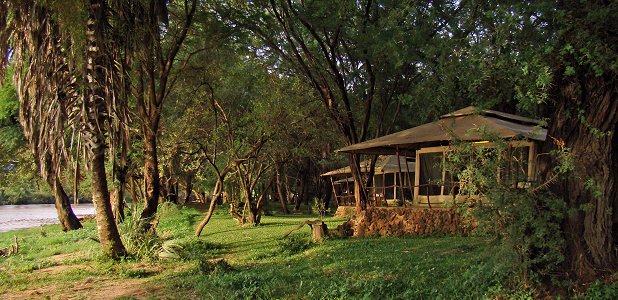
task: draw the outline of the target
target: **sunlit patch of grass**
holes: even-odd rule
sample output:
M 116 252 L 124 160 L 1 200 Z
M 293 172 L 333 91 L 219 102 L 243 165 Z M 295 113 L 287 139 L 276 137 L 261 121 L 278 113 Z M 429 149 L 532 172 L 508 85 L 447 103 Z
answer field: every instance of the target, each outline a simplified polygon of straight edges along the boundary
M 160 206 L 160 220 L 157 231 L 163 251 L 168 251 L 170 255 L 154 256 L 148 259 L 132 256 L 119 260 L 114 260 L 102 254 L 94 222 L 86 222 L 83 229 L 64 233 L 56 227 L 45 227 L 0 234 L 0 246 L 9 244 L 15 234 L 20 240 L 20 254 L 0 259 L 0 293 L 53 284 L 69 287 L 75 282 L 89 278 L 126 279 L 143 279 L 156 286 L 165 287 L 158 291 L 166 295 L 191 295 L 197 298 L 231 299 L 238 298 L 268 299 L 272 298 L 343 299 L 368 298 L 481 298 L 491 296 L 503 286 L 510 269 L 497 255 L 496 246 L 480 237 L 378 238 L 365 238 L 329 239 L 320 244 L 310 244 L 310 229 L 304 228 L 283 239 L 283 234 L 304 221 L 316 219 L 313 215 L 286 215 L 262 216 L 263 226 L 241 227 L 220 208 L 197 239 L 192 234 L 203 215 L 195 209 L 165 205 Z M 67 265 L 66 271 L 35 277 L 36 270 L 55 265 Z M 332 230 L 344 220 L 325 218 L 327 224 Z

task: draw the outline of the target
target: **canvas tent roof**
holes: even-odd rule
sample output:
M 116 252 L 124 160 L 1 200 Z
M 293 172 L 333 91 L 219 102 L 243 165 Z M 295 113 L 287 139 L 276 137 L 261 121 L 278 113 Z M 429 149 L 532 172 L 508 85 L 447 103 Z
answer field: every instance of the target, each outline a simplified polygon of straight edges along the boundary
M 346 178 L 335 181 L 333 181 L 333 184 L 337 184 L 350 183 L 354 183 L 354 181 L 353 177 L 348 177 L 350 178 Z
M 349 146 L 336 151 L 340 152 L 374 154 L 391 154 L 396 152 L 397 147 L 402 154 L 409 154 L 423 146 L 438 142 L 449 141 L 454 137 L 466 141 L 480 141 L 486 139 L 486 133 L 496 134 L 502 138 L 510 138 L 525 137 L 533 140 L 544 141 L 547 135 L 547 130 L 541 127 L 542 122 L 537 120 L 491 110 L 481 110 L 471 106 L 441 116 L 439 120 L 378 138 Z
M 399 171 L 399 165 L 397 161 L 397 156 L 393 155 L 384 155 L 377 158 L 375 169 L 375 174 L 395 173 Z M 415 169 L 415 162 L 408 162 L 405 157 L 399 157 L 402 172 L 406 172 L 408 170 L 413 173 Z M 320 176 L 331 176 L 347 174 L 351 174 L 351 168 L 348 166 L 325 173 Z M 371 160 L 365 160 L 360 163 L 361 171 L 363 173 L 369 172 Z M 406 162 L 407 162 L 408 166 L 406 170 Z

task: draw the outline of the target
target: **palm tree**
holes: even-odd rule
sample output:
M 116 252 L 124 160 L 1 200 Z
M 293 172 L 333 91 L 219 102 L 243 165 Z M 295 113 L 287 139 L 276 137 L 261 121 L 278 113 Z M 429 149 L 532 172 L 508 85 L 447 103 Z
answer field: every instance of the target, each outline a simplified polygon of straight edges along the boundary
M 125 252 L 112 212 L 105 167 L 105 150 L 109 148 L 113 154 L 120 136 L 126 136 L 125 127 L 117 125 L 126 123 L 126 99 L 118 99 L 123 93 L 125 75 L 116 60 L 122 47 L 115 47 L 108 21 L 109 9 L 105 0 L 90 0 L 85 7 L 81 1 L 74 1 L 75 7 L 82 7 L 87 14 L 86 20 L 73 19 L 64 24 L 58 23 L 65 19 L 59 17 L 60 11 L 47 1 L 26 0 L 22 1 L 1 1 L 0 7 L 0 29 L 0 53 L 3 59 L 2 68 L 10 62 L 15 64 L 14 82 L 17 89 L 20 103 L 20 121 L 38 164 L 41 175 L 52 187 L 57 197 L 68 205 L 68 198 L 60 185 L 59 174 L 66 161 L 79 159 L 78 153 L 84 153 L 88 159 L 92 180 L 92 195 L 96 210 L 97 228 L 103 250 L 114 257 L 122 256 Z M 81 141 L 76 147 L 75 139 Z M 85 42 L 78 42 L 85 37 Z
M 74 78 L 70 73 L 69 67 L 63 62 L 64 50 L 57 36 L 59 32 L 58 26 L 52 23 L 49 17 L 37 19 L 29 18 L 30 15 L 46 16 L 46 11 L 27 2 L 11 3 L 4 1 L 0 10 L 5 14 L 0 16 L 2 43 L 0 51 L 5 52 L 11 50 L 12 60 L 15 64 L 15 71 L 14 78 L 20 100 L 19 120 L 22 126 L 24 135 L 36 160 L 36 164 L 42 177 L 49 185 L 55 196 L 55 204 L 59 220 L 64 231 L 82 228 L 81 223 L 72 211 L 69 198 L 63 188 L 59 175 L 61 160 L 59 150 L 64 149 L 61 144 L 64 139 L 62 134 L 65 130 L 64 121 L 66 117 L 62 106 L 75 91 L 73 83 Z M 2 67 L 6 67 L 9 53 L 4 53 Z M 48 78 L 46 68 L 55 69 L 52 78 Z M 8 17 L 8 6 L 12 7 L 10 23 Z M 58 92 L 59 87 L 63 87 L 64 92 Z

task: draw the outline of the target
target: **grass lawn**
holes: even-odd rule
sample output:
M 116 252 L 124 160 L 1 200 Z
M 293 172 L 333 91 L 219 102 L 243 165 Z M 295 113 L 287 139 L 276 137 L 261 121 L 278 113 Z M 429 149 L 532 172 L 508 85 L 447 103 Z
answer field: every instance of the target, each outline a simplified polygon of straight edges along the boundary
M 95 224 L 91 221 L 85 223 L 85 229 L 64 233 L 55 225 L 20 231 L 0 233 L 0 247 L 9 246 L 15 234 L 20 242 L 20 254 L 0 259 L 0 299 L 23 298 L 72 298 L 95 299 L 120 298 L 249 299 L 387 299 L 486 298 L 502 292 L 509 273 L 508 259 L 500 256 L 497 246 L 481 237 L 369 238 L 330 239 L 318 245 L 311 245 L 309 228 L 304 228 L 294 233 L 287 239 L 279 238 L 288 230 L 306 220 L 316 218 L 309 215 L 264 216 L 260 227 L 241 227 L 222 210 L 217 211 L 199 239 L 191 237 L 203 214 L 194 209 L 162 206 L 158 233 L 164 242 L 153 242 L 131 250 L 135 252 L 164 252 L 170 259 L 135 257 L 115 262 L 103 256 L 96 238 Z M 328 228 L 333 228 L 344 220 L 327 218 Z M 128 224 L 121 227 L 126 233 Z M 125 242 L 131 238 L 125 234 Z

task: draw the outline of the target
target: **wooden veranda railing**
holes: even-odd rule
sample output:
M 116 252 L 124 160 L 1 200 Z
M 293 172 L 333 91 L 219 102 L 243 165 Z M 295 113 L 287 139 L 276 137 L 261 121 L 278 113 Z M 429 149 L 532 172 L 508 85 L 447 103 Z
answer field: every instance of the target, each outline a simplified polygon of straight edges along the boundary
M 436 195 L 430 195 L 430 188 L 435 187 L 442 189 L 443 185 L 433 183 L 418 185 L 411 185 L 407 187 L 403 187 L 399 185 L 382 186 L 378 187 L 372 187 L 365 190 L 368 196 L 368 201 L 367 205 L 373 207 L 388 206 L 387 200 L 399 200 L 398 202 L 404 207 L 410 206 L 410 202 L 414 202 L 414 189 L 419 187 L 419 195 L 416 199 L 420 200 L 425 197 L 429 208 L 432 208 L 431 196 L 450 196 L 454 204 L 459 186 L 459 182 L 452 182 L 444 187 L 450 187 L 448 193 Z M 355 197 L 353 193 L 348 194 L 335 194 L 336 203 L 340 206 L 355 206 Z M 386 198 L 387 190 L 393 191 L 393 198 Z M 399 192 L 394 192 L 397 187 Z M 441 204 L 444 201 L 440 201 Z

